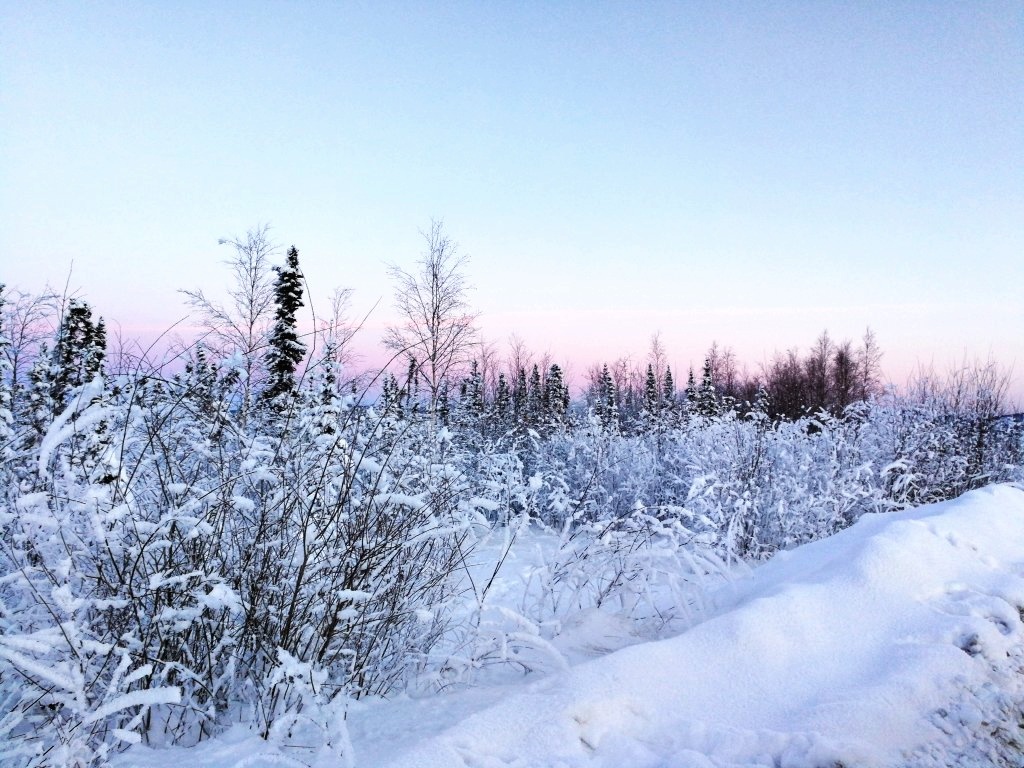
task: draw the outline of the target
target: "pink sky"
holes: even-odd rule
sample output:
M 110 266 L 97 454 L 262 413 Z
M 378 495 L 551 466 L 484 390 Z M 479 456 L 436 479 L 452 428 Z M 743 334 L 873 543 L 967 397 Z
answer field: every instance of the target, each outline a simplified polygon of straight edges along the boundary
M 730 347 L 751 367 L 791 345 L 806 348 L 826 328 L 835 339 L 858 339 L 869 325 L 877 333 L 887 374 L 898 384 L 920 363 L 944 369 L 966 357 L 1024 366 L 1024 98 L 1024 19 L 1016 2 L 879 5 L 701 3 L 366 6 L 343 4 L 253 6 L 229 1 L 190 9 L 67 3 L 10 5 L 0 27 L 0 255 L 3 281 L 30 290 L 71 281 L 104 315 L 128 328 L 165 327 L 183 314 L 178 288 L 224 286 L 222 238 L 268 222 L 281 245 L 296 244 L 318 303 L 336 286 L 352 287 L 360 312 L 381 300 L 372 322 L 386 325 L 391 300 L 385 264 L 411 264 L 423 246 L 418 232 L 439 217 L 466 254 L 483 332 L 501 345 L 512 332 L 576 370 L 626 355 L 642 362 L 652 333 L 660 331 L 674 368 L 697 366 L 711 341 Z

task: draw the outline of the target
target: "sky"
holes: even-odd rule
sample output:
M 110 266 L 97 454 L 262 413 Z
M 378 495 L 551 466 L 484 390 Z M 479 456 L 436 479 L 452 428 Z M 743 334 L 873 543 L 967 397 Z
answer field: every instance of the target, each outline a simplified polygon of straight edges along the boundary
M 388 263 L 411 268 L 435 219 L 470 259 L 467 269 L 483 335 L 503 349 L 512 334 L 580 374 L 592 364 L 627 356 L 641 364 L 657 331 L 675 371 L 698 367 L 711 342 L 731 348 L 753 371 L 782 349 L 809 347 L 824 329 L 834 338 L 858 340 L 870 326 L 884 352 L 885 373 L 898 385 L 920 364 L 943 370 L 966 358 L 993 358 L 1015 370 L 1015 396 L 1024 400 L 1024 3 L 1018 2 L 338 3 L 265 2 L 42 3 L 0 0 L 0 281 L 27 290 L 68 285 L 127 334 L 155 334 L 186 314 L 179 288 L 224 289 L 228 252 L 217 242 L 266 223 L 282 248 L 295 244 L 318 311 L 336 286 L 353 288 L 356 314 L 370 312 L 362 342 L 372 359 L 380 329 L 392 321 Z

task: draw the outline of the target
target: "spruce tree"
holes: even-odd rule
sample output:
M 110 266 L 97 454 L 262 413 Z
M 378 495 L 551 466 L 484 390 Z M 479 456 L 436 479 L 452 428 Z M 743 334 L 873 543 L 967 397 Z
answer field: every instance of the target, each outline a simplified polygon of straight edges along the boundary
M 38 356 L 29 370 L 28 377 L 27 396 L 29 419 L 35 438 L 41 437 L 46 431 L 56 413 L 58 407 L 52 396 L 54 390 L 53 377 L 54 368 L 51 362 L 51 355 L 47 346 L 44 342 L 40 347 Z
M 187 361 L 185 368 L 185 376 L 183 382 L 187 396 L 195 403 L 199 412 L 206 414 L 214 414 L 220 410 L 217 400 L 217 366 L 208 360 L 205 347 L 200 344 L 195 347 L 194 359 Z
M 466 386 L 466 397 L 467 401 L 466 405 L 473 419 L 478 421 L 483 416 L 484 410 L 484 391 L 483 380 L 479 370 L 479 365 L 477 360 L 473 360 L 471 364 L 471 370 Z
M 607 427 L 618 424 L 618 396 L 615 384 L 606 363 L 602 369 L 599 381 L 597 396 L 595 404 L 595 412 L 603 425 Z
M 694 373 L 692 365 L 689 370 L 685 394 L 687 410 L 692 413 L 697 411 L 698 393 Z
M 31 370 L 29 398 L 32 411 L 31 420 L 37 439 L 46 433 L 55 416 L 69 404 L 81 388 L 102 374 L 106 343 L 105 325 L 101 317 L 94 323 L 92 319 L 92 311 L 87 302 L 71 299 L 68 303 L 56 335 L 53 352 L 48 355 L 43 347 L 38 360 Z M 72 464 L 80 466 L 94 482 L 111 482 L 114 478 L 104 461 L 110 444 L 107 423 L 103 418 L 92 424 L 89 430 L 76 435 L 69 458 Z M 77 419 L 80 412 L 104 400 L 104 394 L 100 391 L 87 403 L 75 404 L 81 410 L 71 417 Z
M 277 277 L 274 284 L 275 322 L 269 338 L 269 350 L 265 359 L 269 377 L 268 384 L 263 396 L 269 401 L 292 393 L 295 387 L 295 372 L 305 355 L 307 347 L 298 339 L 296 315 L 303 304 L 302 275 L 299 268 L 297 250 L 293 245 L 288 251 L 284 267 L 276 267 Z
M 538 366 L 534 363 L 530 376 L 529 382 L 527 387 L 526 408 L 526 421 L 531 425 L 535 425 L 540 422 L 543 412 L 543 393 L 540 372 Z
M 110 449 L 112 441 L 107 420 L 103 419 L 94 424 L 85 442 L 82 458 L 83 467 L 93 481 L 102 484 L 113 483 L 117 478 L 115 467 L 111 465 Z M 97 377 L 102 375 L 106 349 L 106 333 L 104 320 L 101 316 L 91 327 L 88 337 L 88 346 L 82 353 L 83 384 L 93 381 Z M 89 405 L 97 405 L 108 400 L 105 386 L 100 394 L 92 398 Z
M 407 374 L 404 390 L 405 407 L 409 415 L 415 415 L 419 409 L 419 367 L 417 359 L 414 355 L 409 355 Z
M 87 303 L 71 299 L 63 316 L 56 338 L 52 359 L 50 395 L 56 409 L 63 407 L 70 392 L 83 384 L 97 372 L 102 361 L 101 348 L 97 345 L 91 310 Z
M 54 343 L 53 353 L 47 355 L 42 349 L 29 385 L 34 389 L 33 400 L 34 420 L 38 426 L 41 421 L 47 422 L 64 407 L 73 391 L 89 381 L 102 372 L 106 341 L 105 329 L 102 318 L 94 325 L 91 309 L 87 303 L 71 298 L 62 317 Z M 49 390 L 45 394 L 39 389 L 44 386 Z
M 643 410 L 649 415 L 655 415 L 659 409 L 659 394 L 653 364 L 648 364 L 646 372 L 643 400 Z
M 666 367 L 666 372 L 663 381 L 663 386 L 662 397 L 663 405 L 670 411 L 675 404 L 675 386 L 673 376 L 670 367 Z
M 328 340 L 320 364 L 316 367 L 309 390 L 312 402 L 304 409 L 312 420 L 312 428 L 318 438 L 332 438 L 337 432 L 342 410 L 338 394 L 336 352 L 333 340 Z
M 466 429 L 484 431 L 486 425 L 484 421 L 485 411 L 484 385 L 478 362 L 475 358 L 471 361 L 469 374 L 462 381 L 459 388 L 459 398 L 456 411 L 456 423 Z M 441 398 L 439 394 L 438 401 L 438 407 L 440 411 Z M 442 392 L 447 392 L 447 385 L 442 386 Z
M 101 373 L 106 349 L 106 333 L 104 320 L 101 316 L 92 327 L 89 342 L 89 348 L 83 351 L 83 365 L 84 381 L 88 381 Z
M 564 382 L 563 373 L 559 365 L 551 364 L 544 384 L 543 407 L 546 420 L 550 423 L 557 424 L 563 422 L 569 403 L 569 394 Z
M 493 420 L 499 429 L 503 430 L 506 426 L 512 409 L 512 393 L 504 373 L 499 373 L 497 383 L 495 397 L 492 408 Z
M 382 417 L 401 419 L 404 414 L 402 404 L 402 390 L 394 374 L 389 372 L 384 376 L 380 400 L 380 413 Z
M 700 415 L 707 417 L 713 417 L 719 414 L 719 404 L 714 384 L 710 359 L 706 359 L 704 365 L 701 384 L 697 396 L 697 408 Z

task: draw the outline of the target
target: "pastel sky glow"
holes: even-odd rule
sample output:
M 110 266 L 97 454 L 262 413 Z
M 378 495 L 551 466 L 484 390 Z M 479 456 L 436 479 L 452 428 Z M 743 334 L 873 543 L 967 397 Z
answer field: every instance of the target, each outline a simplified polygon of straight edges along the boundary
M 132 333 L 166 327 L 185 313 L 177 288 L 219 289 L 226 279 L 218 240 L 266 222 L 283 247 L 294 243 L 320 308 L 335 286 L 353 287 L 357 312 L 380 300 L 363 344 L 391 318 L 387 262 L 409 266 L 423 247 L 420 233 L 436 217 L 467 254 L 483 331 L 502 347 L 511 333 L 580 372 L 592 363 L 627 355 L 643 360 L 651 334 L 660 331 L 674 369 L 699 366 L 704 350 L 716 339 L 753 368 L 780 349 L 809 346 L 824 328 L 835 338 L 857 338 L 871 325 L 883 349 L 885 372 L 899 384 L 919 362 L 944 368 L 967 355 L 1016 366 L 1015 397 L 1024 392 L 1024 6 L 1014 2 L 444 3 L 43 3 L 0 0 L 0 281 L 29 290 L 70 282 L 102 315 Z

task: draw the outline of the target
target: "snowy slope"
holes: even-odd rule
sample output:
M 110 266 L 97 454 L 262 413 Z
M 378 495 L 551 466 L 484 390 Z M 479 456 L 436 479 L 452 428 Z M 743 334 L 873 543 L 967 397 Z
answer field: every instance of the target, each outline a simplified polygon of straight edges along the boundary
M 971 493 L 958 500 L 895 515 L 866 517 L 848 531 L 775 558 L 739 587 L 732 607 L 673 639 L 634 646 L 542 680 L 398 754 L 387 765 L 425 768 L 515 766 L 781 766 L 990 764 L 996 757 L 984 755 L 1012 737 L 991 736 L 1011 699 L 1024 696 L 1017 671 L 1024 631 L 1021 620 L 1024 592 L 1024 492 L 1004 486 Z
M 948 502 L 897 514 L 869 516 L 838 535 L 783 554 L 712 596 L 717 607 L 705 621 L 672 639 L 635 645 L 534 681 L 434 697 L 355 705 L 348 720 L 358 768 L 575 768 L 698 768 L 734 766 L 986 766 L 1024 762 L 1013 741 L 1024 742 L 1018 719 L 1024 695 L 1024 491 L 998 485 Z M 300 765 L 295 756 L 238 731 L 192 750 L 135 748 L 120 759 L 120 765 L 211 768 Z

